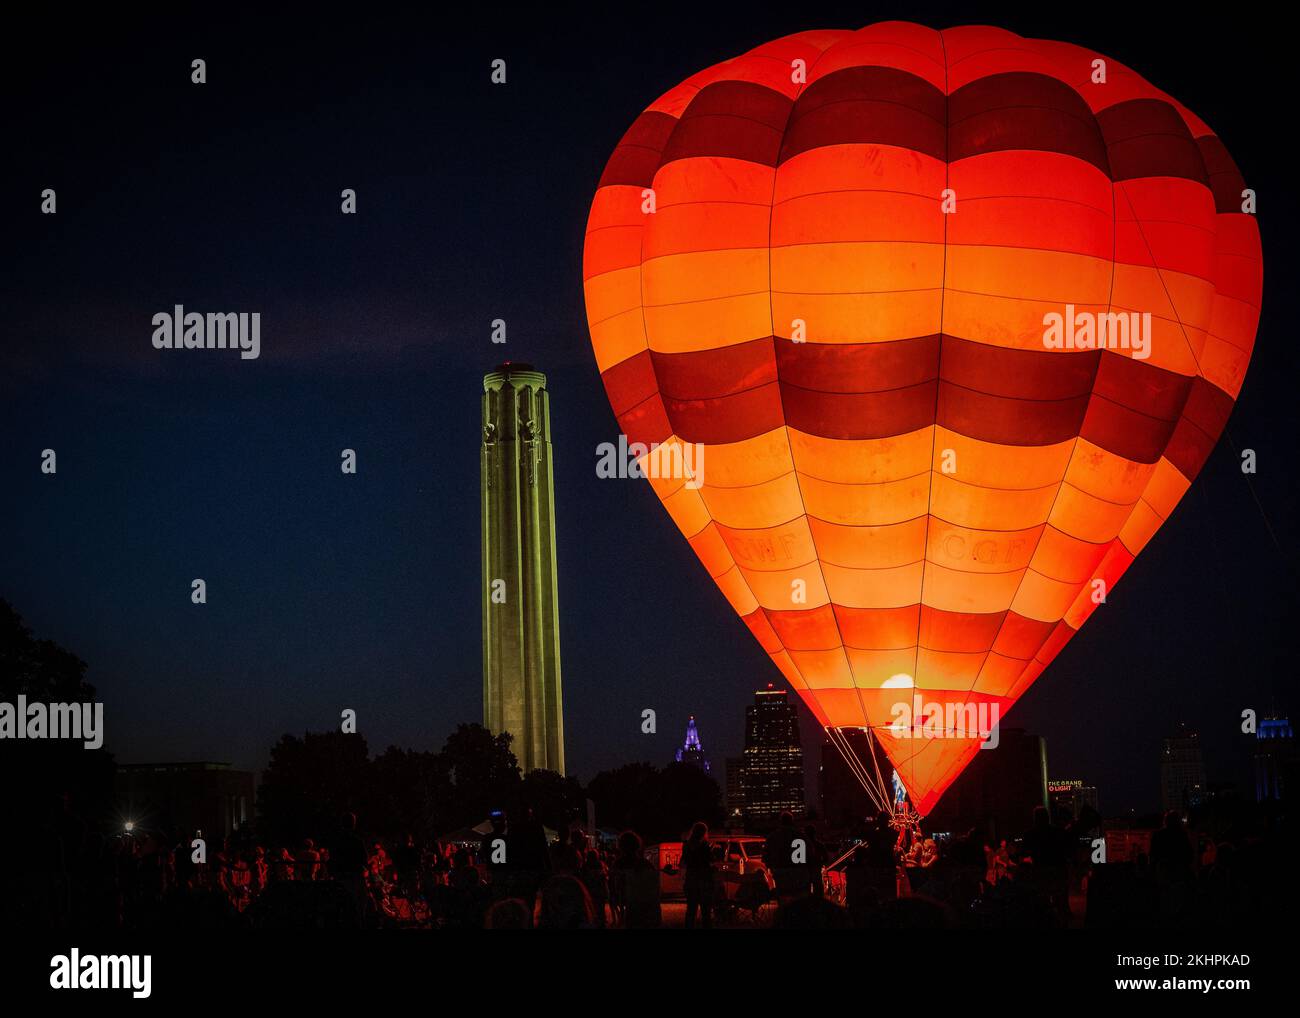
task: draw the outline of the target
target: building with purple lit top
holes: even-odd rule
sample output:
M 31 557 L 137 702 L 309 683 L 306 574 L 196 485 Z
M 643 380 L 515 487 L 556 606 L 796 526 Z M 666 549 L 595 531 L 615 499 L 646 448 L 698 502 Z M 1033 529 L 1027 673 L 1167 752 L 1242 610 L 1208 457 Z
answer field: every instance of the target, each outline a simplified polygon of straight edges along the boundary
M 703 750 L 695 720 L 692 714 L 688 719 L 685 741 L 682 747 L 676 751 L 675 760 L 680 763 L 686 763 L 697 767 L 705 772 L 709 772 L 710 764 Z

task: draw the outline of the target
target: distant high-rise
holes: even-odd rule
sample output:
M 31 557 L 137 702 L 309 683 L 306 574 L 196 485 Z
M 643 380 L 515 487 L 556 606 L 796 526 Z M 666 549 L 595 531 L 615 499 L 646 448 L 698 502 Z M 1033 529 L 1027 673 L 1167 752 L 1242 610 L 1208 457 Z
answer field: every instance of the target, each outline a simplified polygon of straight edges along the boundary
M 743 757 L 728 757 L 725 761 L 725 779 L 724 802 L 727 828 L 735 830 L 743 829 L 744 823 L 743 792 L 741 781 L 743 769 Z
M 979 752 L 944 794 L 926 819 L 927 830 L 960 834 L 978 826 L 985 835 L 996 838 L 1013 838 L 1025 832 L 1033 822 L 1036 807 L 1049 808 L 1047 749 L 1044 738 L 1021 729 L 1000 725 L 998 748 Z
M 1258 724 L 1254 756 L 1256 783 L 1256 799 L 1261 802 L 1271 799 L 1280 801 L 1294 795 L 1294 785 L 1297 774 L 1297 763 L 1300 759 L 1292 727 L 1288 718 L 1274 714 L 1261 719 Z
M 1085 809 L 1095 812 L 1099 811 L 1099 801 L 1096 786 L 1087 785 L 1080 779 L 1048 779 L 1049 807 L 1053 821 L 1064 824 L 1078 819 Z
M 530 365 L 505 363 L 485 376 L 482 403 L 481 497 L 484 726 L 495 733 L 508 732 L 514 736 L 512 750 L 524 771 L 542 768 L 564 773 L 564 752 L 550 419 L 546 377 Z
M 1178 733 L 1163 740 L 1161 763 L 1162 808 L 1166 811 L 1175 810 L 1184 813 L 1201 803 L 1205 795 L 1206 779 L 1198 733 L 1180 725 Z
M 879 812 L 838 746 L 828 738 L 823 738 L 818 778 L 820 805 L 820 819 L 834 830 L 851 830 L 861 824 L 864 818 L 875 815 Z M 871 736 L 864 730 L 849 728 L 840 730 L 839 736 L 850 748 L 857 760 L 869 762 L 872 758 Z
M 767 824 L 787 810 L 797 818 L 805 816 L 803 760 L 797 711 L 786 690 L 776 690 L 769 684 L 768 689 L 756 691 L 754 704 L 746 708 L 746 731 L 740 778 L 742 808 L 746 823 Z
M 677 750 L 675 758 L 677 762 L 690 764 L 706 772 L 710 771 L 710 763 L 705 755 L 700 740 L 694 716 L 692 715 L 688 717 L 685 741 L 682 747 Z

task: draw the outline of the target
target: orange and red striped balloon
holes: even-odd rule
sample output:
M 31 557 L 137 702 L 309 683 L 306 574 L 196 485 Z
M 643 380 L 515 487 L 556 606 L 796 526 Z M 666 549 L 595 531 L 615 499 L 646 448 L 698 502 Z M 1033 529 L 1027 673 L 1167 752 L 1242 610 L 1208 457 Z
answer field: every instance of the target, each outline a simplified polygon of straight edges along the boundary
M 814 31 L 777 40 L 697 74 L 656 100 L 622 137 L 601 178 L 587 225 L 583 276 L 593 348 L 612 407 L 630 443 L 700 443 L 706 450 L 699 479 L 652 479 L 656 492 L 717 585 L 824 726 L 875 729 L 921 814 L 928 811 L 977 750 L 980 738 L 901 738 L 895 710 L 901 700 L 1008 708 L 1044 670 L 1171 513 L 1218 439 L 1243 381 L 1258 321 L 1263 269 L 1256 221 L 1243 211 L 1243 180 L 1223 145 L 1195 115 L 1120 64 L 1074 45 L 1022 38 L 996 28 L 881 23 L 855 31 Z M 1047 315 L 1149 314 L 1149 349 L 1048 347 Z

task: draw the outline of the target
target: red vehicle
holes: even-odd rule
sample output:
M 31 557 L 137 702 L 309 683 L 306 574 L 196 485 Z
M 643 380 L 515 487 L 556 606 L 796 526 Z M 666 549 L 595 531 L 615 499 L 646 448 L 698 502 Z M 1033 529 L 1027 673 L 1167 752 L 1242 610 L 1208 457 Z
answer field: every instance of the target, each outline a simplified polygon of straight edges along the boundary
M 764 838 L 752 834 L 709 834 L 708 841 L 714 858 L 716 887 L 715 904 L 725 907 L 756 908 L 768 900 L 774 885 L 769 872 L 762 859 Z M 682 841 L 672 841 L 646 846 L 644 856 L 659 871 L 661 897 L 666 900 L 684 898 L 684 874 L 681 867 Z

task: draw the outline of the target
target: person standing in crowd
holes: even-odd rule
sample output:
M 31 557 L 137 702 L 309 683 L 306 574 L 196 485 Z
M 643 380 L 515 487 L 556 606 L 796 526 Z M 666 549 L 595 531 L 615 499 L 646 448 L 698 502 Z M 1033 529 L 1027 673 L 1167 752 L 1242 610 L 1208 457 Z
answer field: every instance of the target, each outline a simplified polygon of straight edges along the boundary
M 612 873 L 612 897 L 616 897 L 620 904 L 624 927 L 630 929 L 659 928 L 662 924 L 660 897 L 659 875 L 654 866 L 644 858 L 642 838 L 633 831 L 626 831 L 619 837 L 619 854 Z
M 550 869 L 556 874 L 575 875 L 581 869 L 582 861 L 581 853 L 574 843 L 574 834 L 568 824 L 564 824 L 558 832 L 556 842 L 549 847 Z
M 580 875 L 581 879 L 592 900 L 593 922 L 596 928 L 606 928 L 606 909 L 610 899 L 610 888 L 608 871 L 598 851 L 590 848 L 586 853 L 586 857 Z
M 310 838 L 305 838 L 297 857 L 297 879 L 301 881 L 312 881 L 317 880 L 320 860 L 319 852 L 315 848 L 314 840 Z
M 794 825 L 793 815 L 789 812 L 781 812 L 777 825 L 767 839 L 764 848 L 763 857 L 774 879 L 778 898 L 783 903 L 808 893 L 806 862 L 806 844 L 801 858 L 796 858 L 796 841 L 801 840 Z
M 493 899 L 498 901 L 503 900 L 510 895 L 508 860 L 505 852 L 507 833 L 507 817 L 503 811 L 494 811 L 490 818 L 490 829 L 481 839 L 479 849 L 479 860 L 487 875 Z
M 510 873 L 511 896 L 522 900 L 531 908 L 535 907 L 538 891 L 550 868 L 549 851 L 543 826 L 530 808 L 525 808 L 523 816 L 519 821 L 510 824 L 506 838 L 507 856 L 506 865 Z
M 348 894 L 357 925 L 364 926 L 366 893 L 365 888 L 366 856 L 364 843 L 357 832 L 357 819 L 355 813 L 346 813 L 342 819 L 342 831 L 338 837 L 331 855 L 333 872 Z
M 699 911 L 702 929 L 712 928 L 712 915 L 715 874 L 707 826 L 702 822 L 696 822 L 682 848 L 681 862 L 684 873 L 684 885 L 686 900 L 685 929 L 693 929 L 695 914 Z

